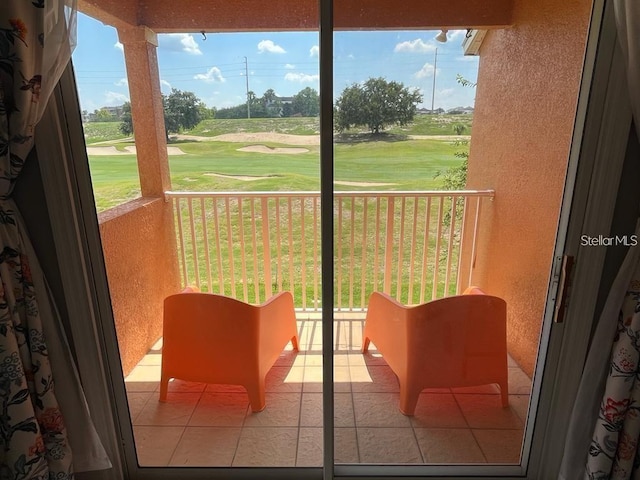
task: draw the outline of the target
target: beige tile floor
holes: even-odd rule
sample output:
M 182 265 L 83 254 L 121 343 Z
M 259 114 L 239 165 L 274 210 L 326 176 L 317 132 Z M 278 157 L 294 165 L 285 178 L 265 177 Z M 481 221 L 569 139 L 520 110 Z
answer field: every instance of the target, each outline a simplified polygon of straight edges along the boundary
M 321 324 L 319 320 L 299 319 L 301 350 L 298 354 L 288 347 L 268 375 L 266 385 L 266 409 L 252 414 L 244 388 L 230 385 L 210 385 L 173 380 L 170 384 L 167 404 L 158 402 L 161 355 L 161 341 L 146 355 L 125 380 L 139 463 L 144 466 L 320 466 L 322 462 L 322 417 Z M 509 360 L 510 407 L 501 407 L 498 387 L 484 386 L 474 388 L 428 389 L 421 394 L 415 416 L 407 418 L 398 411 L 399 393 L 397 379 L 380 355 L 373 350 L 365 355 L 359 354 L 363 321 L 344 317 L 334 322 L 335 352 L 335 458 L 337 463 L 518 463 L 531 386 L 530 380 L 513 361 Z

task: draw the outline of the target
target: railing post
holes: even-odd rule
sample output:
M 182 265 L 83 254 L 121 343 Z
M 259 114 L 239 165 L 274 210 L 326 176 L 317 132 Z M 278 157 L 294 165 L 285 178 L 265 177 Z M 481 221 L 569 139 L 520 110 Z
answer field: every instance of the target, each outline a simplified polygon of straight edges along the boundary
M 475 215 L 473 235 L 471 256 L 469 262 L 469 273 L 468 286 L 472 286 L 472 278 L 473 270 L 475 267 L 475 262 L 477 242 L 477 235 L 478 231 L 480 214 L 481 202 L 482 198 L 477 196 L 476 201 L 476 210 Z
M 201 288 L 200 277 L 199 265 L 198 252 L 198 243 L 196 235 L 195 222 L 193 207 L 193 199 L 189 198 L 187 204 L 188 202 L 188 207 L 190 227 L 191 238 L 192 248 L 194 267 L 194 274 L 196 286 L 200 289 Z
M 385 234 L 386 234 L 385 255 L 384 280 L 384 293 L 390 294 L 391 290 L 392 272 L 393 245 L 394 213 L 394 197 L 389 195 L 387 203 L 387 218 Z
M 462 197 L 463 205 L 463 211 L 460 229 L 460 237 L 458 249 L 459 250 L 458 259 L 457 271 L 456 278 L 456 295 L 460 294 L 463 290 L 462 286 L 463 282 L 462 267 L 464 263 L 464 256 L 463 256 L 466 239 L 465 231 L 468 219 L 468 209 L 469 197 L 464 196 L 466 197 Z
M 272 278 L 271 267 L 270 244 L 269 212 L 268 209 L 268 198 L 263 196 L 261 200 L 262 216 L 262 226 L 263 248 L 263 255 L 265 283 L 265 294 L 267 299 L 272 296 Z

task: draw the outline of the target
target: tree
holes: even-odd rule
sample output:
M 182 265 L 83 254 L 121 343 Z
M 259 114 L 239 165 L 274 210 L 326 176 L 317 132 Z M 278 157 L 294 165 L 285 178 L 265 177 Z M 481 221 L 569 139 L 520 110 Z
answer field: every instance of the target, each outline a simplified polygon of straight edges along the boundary
M 178 90 L 172 87 L 171 93 L 165 97 L 163 94 L 163 104 L 164 110 L 165 126 L 167 133 L 173 133 L 178 132 L 183 129 L 190 129 L 196 126 L 201 120 L 201 107 L 203 104 L 199 98 L 192 92 Z
M 162 97 L 166 135 L 178 132 L 184 129 L 189 129 L 195 127 L 202 119 L 206 118 L 207 111 L 213 118 L 213 112 L 192 92 L 184 92 L 177 89 L 173 88 L 170 94 Z M 126 101 L 123 105 L 123 110 L 122 121 L 119 127 L 122 133 L 129 135 L 133 133 L 133 125 L 131 115 L 131 103 Z
M 104 122 L 117 121 L 117 119 L 111 113 L 107 108 L 103 107 L 103 108 L 94 111 L 95 118 L 97 122 Z
M 133 135 L 133 127 L 131 113 L 131 106 L 130 102 L 125 102 L 123 105 L 123 112 L 119 128 L 122 133 L 126 135 Z
M 318 93 L 315 89 L 308 87 L 298 92 L 293 98 L 291 106 L 291 114 L 296 115 L 296 114 L 301 116 L 310 117 L 318 116 L 319 112 L 319 97 Z
M 215 118 L 216 112 L 216 107 L 208 108 L 204 103 L 200 103 L 198 106 L 199 111 L 201 120 L 204 120 L 211 119 Z
M 372 133 L 377 134 L 387 126 L 395 124 L 405 125 L 412 121 L 416 112 L 417 104 L 421 102 L 423 97 L 416 89 L 411 90 L 400 83 L 393 81 L 388 82 L 383 77 L 369 79 L 363 84 L 355 84 L 346 88 L 336 102 L 334 112 L 336 125 L 336 129 L 341 132 L 356 126 L 366 126 Z
M 282 113 L 282 103 L 278 97 L 273 89 L 267 89 L 264 93 L 261 99 L 261 103 L 264 109 L 264 113 L 266 117 L 280 117 Z

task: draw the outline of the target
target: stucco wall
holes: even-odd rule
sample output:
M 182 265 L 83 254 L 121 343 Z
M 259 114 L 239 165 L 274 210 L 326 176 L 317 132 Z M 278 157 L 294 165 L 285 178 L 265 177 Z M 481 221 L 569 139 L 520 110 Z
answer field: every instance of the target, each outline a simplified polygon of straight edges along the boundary
M 481 48 L 468 176 L 468 188 L 493 188 L 496 192 L 495 198 L 482 213 L 479 248 L 473 281 L 490 293 L 504 298 L 508 306 L 508 348 L 515 360 L 530 375 L 534 368 L 547 289 L 579 88 L 591 5 L 590 0 L 542 0 L 534 2 L 517 0 L 513 13 L 514 27 L 489 32 Z
M 136 364 L 162 335 L 162 323 L 163 301 L 165 297 L 178 291 L 179 281 L 174 225 L 170 205 L 161 198 L 141 198 L 102 213 L 99 217 L 100 229 L 123 371 L 126 376 Z

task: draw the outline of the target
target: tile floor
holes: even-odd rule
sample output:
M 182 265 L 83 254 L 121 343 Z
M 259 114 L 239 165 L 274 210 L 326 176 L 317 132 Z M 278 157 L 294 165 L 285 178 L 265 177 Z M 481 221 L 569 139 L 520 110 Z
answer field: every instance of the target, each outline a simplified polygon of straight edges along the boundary
M 268 375 L 266 386 L 266 409 L 252 414 L 244 388 L 230 385 L 208 385 L 175 380 L 170 383 L 167 403 L 158 402 L 161 355 L 161 341 L 146 355 L 125 380 L 139 461 L 142 466 L 322 466 L 321 329 L 320 320 L 298 319 L 302 351 L 295 353 L 288 347 Z M 344 316 L 334 322 L 335 352 L 335 459 L 340 463 L 518 463 L 531 386 L 530 380 L 513 361 L 509 360 L 510 407 L 502 409 L 497 386 L 485 386 L 473 388 L 429 389 L 422 392 L 414 418 L 405 416 L 398 411 L 399 393 L 397 379 L 380 355 L 373 350 L 366 355 L 359 354 L 363 321 Z

